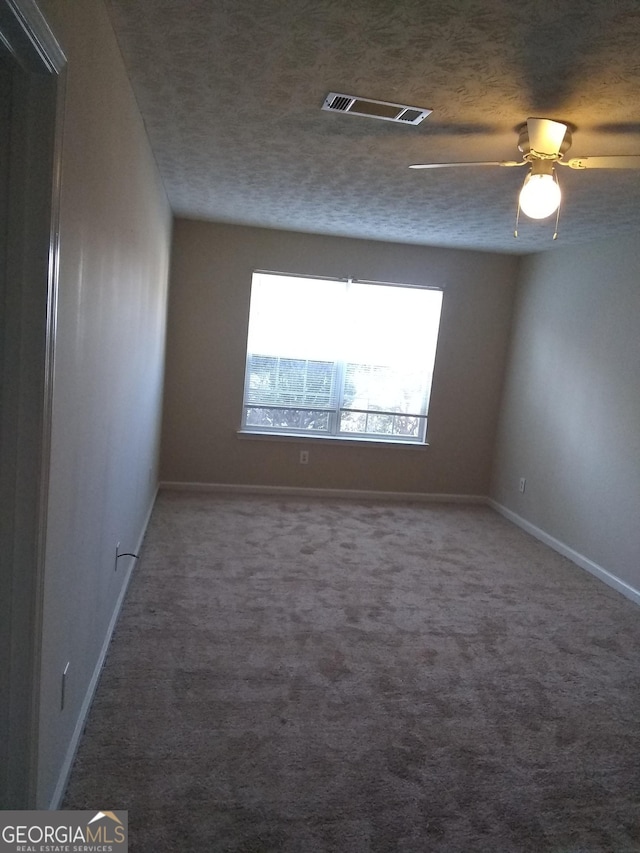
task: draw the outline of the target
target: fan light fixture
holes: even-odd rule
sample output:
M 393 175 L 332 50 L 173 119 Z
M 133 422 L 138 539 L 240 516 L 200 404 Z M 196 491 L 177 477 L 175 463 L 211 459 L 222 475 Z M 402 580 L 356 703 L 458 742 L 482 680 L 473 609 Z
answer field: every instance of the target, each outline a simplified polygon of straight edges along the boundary
M 518 225 L 521 212 L 532 219 L 544 219 L 556 212 L 556 224 L 553 239 L 557 239 L 561 197 L 555 166 L 566 166 L 575 170 L 596 169 L 619 169 L 623 170 L 640 169 L 640 154 L 586 157 L 565 160 L 564 156 L 572 145 L 572 130 L 568 124 L 551 119 L 531 117 L 518 127 L 518 148 L 523 158 L 518 161 L 478 161 L 451 163 L 433 163 L 411 164 L 411 169 L 437 169 L 453 167 L 531 167 L 520 193 L 514 235 L 518 237 Z
M 525 179 L 519 198 L 520 207 L 523 213 L 533 219 L 543 219 L 553 214 L 559 207 L 561 199 L 561 193 L 559 185 L 553 173 L 541 172 L 532 169 Z

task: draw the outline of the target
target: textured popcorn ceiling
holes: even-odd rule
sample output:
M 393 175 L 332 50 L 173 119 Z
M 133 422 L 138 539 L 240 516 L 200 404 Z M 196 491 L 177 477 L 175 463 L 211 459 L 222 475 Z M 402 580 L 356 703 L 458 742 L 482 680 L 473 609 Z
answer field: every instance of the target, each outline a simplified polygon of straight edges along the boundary
M 406 167 L 415 162 L 518 159 L 516 126 L 532 115 L 567 121 L 576 127 L 569 156 L 640 154 L 640 0 L 396 0 L 106 0 L 174 211 L 182 216 L 312 232 L 415 243 L 515 252 L 537 251 L 640 229 L 640 171 L 559 171 L 564 196 L 558 241 L 552 245 L 553 221 L 522 220 L 518 241 L 513 236 L 517 197 L 526 169 L 453 169 L 412 172 Z M 320 111 L 329 90 L 430 108 L 434 113 L 416 127 Z

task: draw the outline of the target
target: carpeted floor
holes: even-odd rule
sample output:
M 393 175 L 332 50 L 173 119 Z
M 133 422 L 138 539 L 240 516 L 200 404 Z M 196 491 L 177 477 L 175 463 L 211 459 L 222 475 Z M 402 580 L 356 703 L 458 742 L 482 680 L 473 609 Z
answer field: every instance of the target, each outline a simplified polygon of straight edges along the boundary
M 129 809 L 130 851 L 262 853 L 627 853 L 640 850 L 640 609 L 483 506 L 378 503 L 163 492 L 159 496 L 74 767 L 63 808 Z

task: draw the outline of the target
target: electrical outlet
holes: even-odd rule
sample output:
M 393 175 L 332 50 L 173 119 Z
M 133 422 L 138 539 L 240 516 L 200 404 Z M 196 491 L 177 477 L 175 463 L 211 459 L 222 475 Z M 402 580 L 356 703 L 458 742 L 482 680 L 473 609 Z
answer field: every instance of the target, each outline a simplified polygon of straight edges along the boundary
M 309 451 L 307 450 L 303 450 L 301 451 L 300 452 L 300 456 L 299 460 L 300 464 L 308 464 L 309 460 Z
M 526 478 L 522 477 L 519 482 L 519 489 L 520 493 L 524 493 L 525 492 L 526 484 Z

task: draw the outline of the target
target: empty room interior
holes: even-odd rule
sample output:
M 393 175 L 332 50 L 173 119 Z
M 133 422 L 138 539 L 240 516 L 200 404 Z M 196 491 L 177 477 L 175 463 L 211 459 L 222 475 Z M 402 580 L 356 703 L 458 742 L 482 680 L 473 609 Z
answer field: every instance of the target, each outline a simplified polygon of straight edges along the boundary
M 640 851 L 640 674 L 640 85 L 638 0 L 555 2 L 317 0 L 0 0 L 2 231 L 2 494 L 0 640 L 0 786 L 2 809 L 127 809 L 131 850 L 294 851 L 547 851 L 581 853 Z

